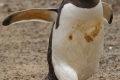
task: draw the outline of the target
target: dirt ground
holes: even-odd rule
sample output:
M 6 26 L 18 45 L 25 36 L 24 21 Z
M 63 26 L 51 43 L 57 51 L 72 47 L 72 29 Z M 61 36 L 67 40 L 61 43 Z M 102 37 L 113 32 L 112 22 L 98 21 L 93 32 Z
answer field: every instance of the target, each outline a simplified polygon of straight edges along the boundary
M 46 56 L 48 46 L 49 36 L 52 25 L 52 23 L 47 23 L 35 22 L 19 23 L 8 26 L 2 26 L 2 24 L 1 24 L 5 17 L 14 12 L 26 9 L 35 8 L 51 8 L 49 7 L 55 8 L 60 6 L 61 0 L 0 0 L 0 80 L 44 80 L 45 76 L 47 75 L 48 69 L 46 57 L 47 55 Z M 104 51 L 101 57 L 100 64 L 99 68 L 95 75 L 88 80 L 120 80 L 120 0 L 103 0 L 109 3 L 113 8 L 114 12 L 114 16 L 113 23 L 110 25 L 109 25 L 105 23 L 105 38 Z

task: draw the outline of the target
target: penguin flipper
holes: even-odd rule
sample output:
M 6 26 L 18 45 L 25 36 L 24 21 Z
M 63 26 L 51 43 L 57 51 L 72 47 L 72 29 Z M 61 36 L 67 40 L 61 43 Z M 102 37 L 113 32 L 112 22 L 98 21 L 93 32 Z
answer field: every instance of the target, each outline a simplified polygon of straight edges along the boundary
M 55 22 L 58 16 L 57 11 L 57 9 L 29 9 L 31 10 L 27 10 L 14 13 L 10 15 L 4 20 L 2 24 L 5 26 L 10 25 L 10 24 L 22 21 L 31 21 L 29 20 L 36 21 L 37 20 L 38 21 L 53 22 Z
M 110 25 L 112 23 L 113 17 L 113 11 L 110 5 L 105 2 L 102 2 L 103 8 L 103 13 L 105 21 L 107 21 Z

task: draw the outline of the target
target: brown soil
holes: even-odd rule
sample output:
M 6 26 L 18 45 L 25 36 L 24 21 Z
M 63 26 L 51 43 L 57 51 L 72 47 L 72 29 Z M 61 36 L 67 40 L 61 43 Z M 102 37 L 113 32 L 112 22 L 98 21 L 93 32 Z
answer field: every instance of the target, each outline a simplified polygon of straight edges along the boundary
M 5 17 L 14 12 L 26 9 L 35 8 L 46 8 L 50 7 L 55 8 L 59 6 L 61 2 L 61 0 L 14 0 L 0 0 L 0 80 L 43 80 L 47 74 L 48 70 L 47 62 L 46 58 L 47 54 L 46 56 L 48 46 L 49 36 L 52 25 L 52 23 L 47 23 L 35 22 L 19 23 L 8 26 L 9 27 L 2 26 L 2 24 L 1 24 Z M 103 0 L 106 1 L 112 5 L 114 12 L 114 16 L 113 23 L 110 25 L 109 25 L 105 23 L 105 37 L 104 52 L 101 57 L 100 64 L 99 68 L 95 75 L 88 80 L 120 80 L 120 0 Z

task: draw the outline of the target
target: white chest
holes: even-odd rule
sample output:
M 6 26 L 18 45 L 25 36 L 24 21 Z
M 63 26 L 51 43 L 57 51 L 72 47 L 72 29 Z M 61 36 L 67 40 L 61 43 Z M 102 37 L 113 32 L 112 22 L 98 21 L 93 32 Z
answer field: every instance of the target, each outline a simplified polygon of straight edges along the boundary
M 100 8 L 101 9 L 100 12 L 99 12 L 94 15 L 88 16 L 88 14 L 91 14 L 91 11 L 89 11 L 81 9 L 80 10 L 77 8 L 70 6 L 72 12 L 70 14 L 68 10 L 68 14 L 64 15 L 66 11 L 67 6 L 66 5 L 64 10 L 62 11 L 60 19 L 61 20 L 58 29 L 55 29 L 55 26 L 53 30 L 52 47 L 52 60 L 55 71 L 55 73 L 59 80 L 85 80 L 95 72 L 98 65 L 98 62 L 103 49 L 104 37 L 103 39 L 104 33 L 102 21 L 102 9 Z M 96 9 L 92 9 L 90 10 L 96 11 Z M 76 12 L 73 11 L 78 11 Z M 89 17 L 86 17 L 87 16 Z M 94 18 L 91 18 L 92 17 Z

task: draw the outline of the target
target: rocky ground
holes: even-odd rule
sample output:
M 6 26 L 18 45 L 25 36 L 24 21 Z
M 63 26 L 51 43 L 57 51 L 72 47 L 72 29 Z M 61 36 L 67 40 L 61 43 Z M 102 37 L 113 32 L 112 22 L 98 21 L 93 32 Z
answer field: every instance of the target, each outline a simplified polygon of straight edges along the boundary
M 0 80 L 43 80 L 47 74 L 48 70 L 46 56 L 50 31 L 52 26 L 52 23 L 47 23 L 47 24 L 39 22 L 35 22 L 19 23 L 8 26 L 2 26 L 2 24 L 1 24 L 5 17 L 12 13 L 13 12 L 22 10 L 26 9 L 35 8 L 51 8 L 49 7 L 55 8 L 59 6 L 61 2 L 61 0 L 0 0 Z M 114 15 L 113 23 L 110 25 L 109 25 L 105 23 L 105 37 L 104 52 L 101 57 L 100 64 L 99 68 L 95 75 L 88 80 L 120 80 L 120 0 L 103 0 L 109 3 L 113 7 Z

